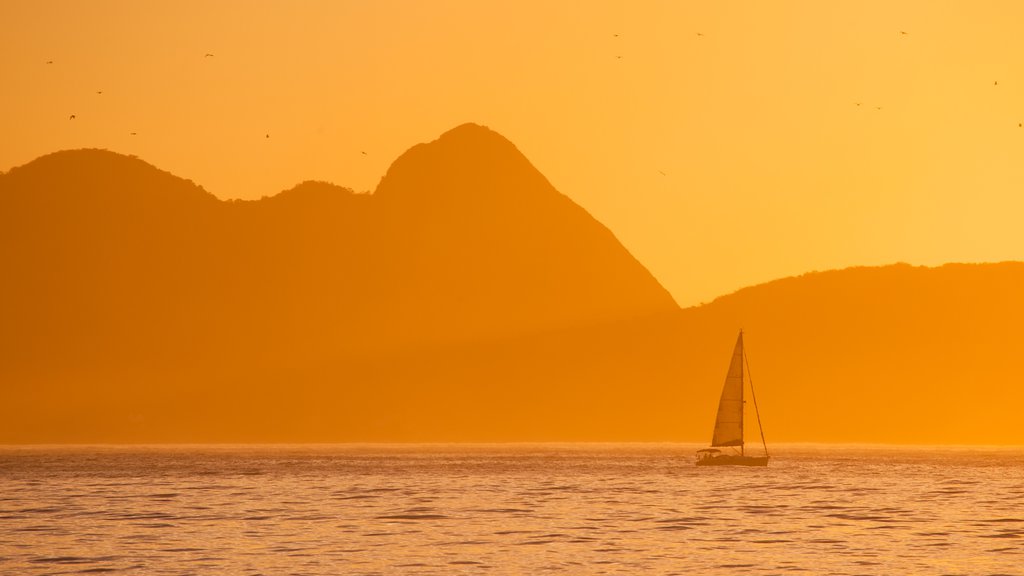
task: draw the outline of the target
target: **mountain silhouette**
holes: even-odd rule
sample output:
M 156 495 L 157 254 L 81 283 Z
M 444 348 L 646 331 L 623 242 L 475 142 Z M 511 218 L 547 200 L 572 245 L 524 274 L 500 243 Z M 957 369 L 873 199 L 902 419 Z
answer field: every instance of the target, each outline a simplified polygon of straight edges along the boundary
M 1024 262 L 991 264 L 949 264 L 936 268 L 897 265 L 816 272 L 746 288 L 704 305 L 635 320 L 455 348 L 440 354 L 426 352 L 407 356 L 408 362 L 379 365 L 375 372 L 383 386 L 398 382 L 421 382 L 430 393 L 408 392 L 410 387 L 397 385 L 401 397 L 416 398 L 381 417 L 378 435 L 392 439 L 416 439 L 661 441 L 668 440 L 709 441 L 722 384 L 738 330 L 743 329 L 759 406 L 769 444 L 781 442 L 852 442 L 942 444 L 1022 444 L 1024 435 L 1017 424 L 1024 395 L 1017 351 L 1024 348 L 1024 305 L 1019 296 L 1024 283 Z M 439 409 L 430 394 L 446 399 L 451 405 Z M 756 432 L 748 429 L 747 441 L 757 443 Z
M 394 162 L 373 193 L 380 213 L 379 230 L 393 248 L 392 256 L 402 276 L 396 279 L 396 287 L 427 278 L 414 290 L 402 289 L 392 294 L 401 318 L 415 322 L 432 341 L 458 335 L 466 338 L 484 333 L 505 336 L 657 313 L 677 308 L 668 292 L 620 245 L 611 232 L 564 195 L 560 194 L 507 139 L 485 128 L 468 123 L 445 133 L 437 141 L 411 148 Z
M 486 343 L 634 321 L 678 310 L 670 295 L 604 226 L 556 190 L 507 139 L 484 127 L 465 124 L 408 151 L 395 161 L 373 194 L 359 194 L 324 182 L 308 182 L 259 201 L 221 201 L 198 186 L 136 159 L 101 150 L 73 150 L 48 155 L 0 175 L 0 262 L 8 279 L 0 289 L 6 320 L 0 328 L 0 377 L 6 383 L 0 441 L 244 440 L 373 438 L 383 429 L 352 418 L 390 420 L 399 417 L 412 398 L 429 397 L 434 404 L 449 402 L 413 373 L 391 379 L 384 368 L 409 365 L 423 354 L 446 354 Z M 541 382 L 550 370 L 536 366 Z M 488 387 L 487 380 L 459 384 Z
M 1024 396 L 1018 351 L 1024 346 L 1024 304 L 1019 296 L 1024 285 L 1024 263 L 1008 262 L 994 264 L 949 264 L 935 268 L 900 265 L 855 268 L 808 274 L 748 288 L 680 313 L 680 362 L 687 366 L 687 378 L 696 405 L 688 404 L 680 416 L 684 422 L 703 418 L 709 431 L 714 414 L 697 406 L 715 406 L 725 364 L 736 332 L 742 327 L 768 440 L 903 443 L 1024 444 L 1024 433 L 1017 425 Z M 709 381 L 713 384 L 703 388 L 695 384 Z
M 0 176 L 0 442 L 160 442 L 708 440 L 735 333 L 743 328 L 768 442 L 811 441 L 1020 444 L 1024 437 L 1016 423 L 1022 400 L 1017 353 L 1022 347 L 1024 263 L 952 264 L 933 269 L 903 265 L 812 273 L 748 288 L 698 307 L 682 309 L 601 223 L 552 187 L 505 138 L 481 126 L 463 125 L 398 157 L 371 195 L 322 182 L 308 182 L 258 201 L 221 201 L 196 185 L 134 158 L 98 150 L 64 151 L 45 156 Z

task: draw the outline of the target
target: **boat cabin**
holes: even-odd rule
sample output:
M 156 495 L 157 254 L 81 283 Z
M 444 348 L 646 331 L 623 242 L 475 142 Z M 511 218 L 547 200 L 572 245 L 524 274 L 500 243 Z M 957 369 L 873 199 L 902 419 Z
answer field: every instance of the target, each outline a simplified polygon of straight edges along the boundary
M 721 454 L 721 450 L 716 449 L 712 448 L 702 449 L 697 451 L 697 460 L 698 462 L 712 458 L 713 458 Z

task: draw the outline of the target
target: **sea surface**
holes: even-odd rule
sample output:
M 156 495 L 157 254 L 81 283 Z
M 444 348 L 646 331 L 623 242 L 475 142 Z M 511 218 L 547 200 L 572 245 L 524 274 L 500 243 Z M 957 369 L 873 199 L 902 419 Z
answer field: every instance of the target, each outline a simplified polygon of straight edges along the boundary
M 336 445 L 294 446 L 0 447 L 0 574 L 208 574 L 269 575 L 446 574 L 1024 574 L 1024 448 L 777 445 L 769 468 L 694 467 L 695 446 L 676 444 L 541 444 L 537 445 Z

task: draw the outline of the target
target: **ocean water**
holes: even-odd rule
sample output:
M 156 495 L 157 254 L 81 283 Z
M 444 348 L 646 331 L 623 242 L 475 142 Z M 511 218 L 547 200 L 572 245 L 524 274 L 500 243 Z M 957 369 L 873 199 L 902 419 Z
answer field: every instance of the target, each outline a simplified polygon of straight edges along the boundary
M 0 447 L 0 574 L 237 574 L 241 575 L 444 574 L 1024 574 L 1024 448 L 960 448 L 776 446 L 769 468 L 698 468 L 693 465 L 694 446 L 674 444 L 567 444 L 561 445 L 164 446 L 156 447 Z

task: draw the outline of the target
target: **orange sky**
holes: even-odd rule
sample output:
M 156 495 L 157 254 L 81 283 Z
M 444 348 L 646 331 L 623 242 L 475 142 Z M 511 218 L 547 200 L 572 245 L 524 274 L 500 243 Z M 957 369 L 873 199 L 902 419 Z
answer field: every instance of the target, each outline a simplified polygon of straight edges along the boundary
M 59 149 L 97 146 L 138 156 L 227 198 L 270 195 L 306 179 L 323 179 L 360 190 L 372 190 L 396 155 L 465 121 L 484 123 L 512 140 L 555 185 L 606 224 L 685 306 L 755 283 L 811 270 L 902 261 L 920 264 L 1024 259 L 1024 128 L 1023 3 L 1015 2 L 522 2 L 435 1 L 369 2 L 57 2 L 4 0 L 1 4 L 0 170 Z

